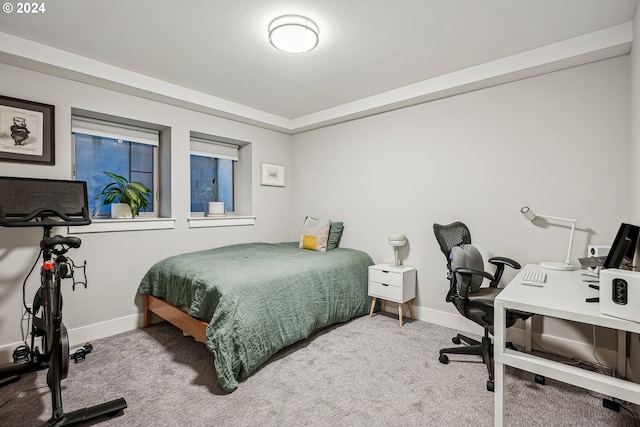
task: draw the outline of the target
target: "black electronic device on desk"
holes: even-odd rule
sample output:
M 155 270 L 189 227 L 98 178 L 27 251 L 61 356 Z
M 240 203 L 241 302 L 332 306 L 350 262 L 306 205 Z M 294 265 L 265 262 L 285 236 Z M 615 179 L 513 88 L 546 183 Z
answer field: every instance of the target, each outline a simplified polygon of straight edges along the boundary
M 605 259 L 599 258 L 581 258 L 580 261 L 583 267 L 600 267 L 603 269 L 628 269 L 632 266 L 640 233 L 640 227 L 626 223 L 622 223 L 619 228 L 609 252 Z M 599 297 L 586 298 L 586 302 L 600 302 Z M 588 285 L 596 289 L 600 289 L 595 287 L 597 285 Z
M 640 233 L 640 227 L 630 224 L 622 223 L 617 233 L 609 253 L 606 258 L 603 267 L 607 269 L 612 268 L 627 268 L 632 265 L 635 254 L 638 237 Z
M 66 413 L 63 409 L 61 381 L 67 377 L 69 357 L 78 361 L 77 351 L 70 357 L 67 331 L 62 321 L 62 300 L 61 279 L 73 278 L 74 264 L 65 254 L 81 245 L 81 240 L 77 237 L 50 235 L 54 226 L 87 225 L 91 223 L 88 211 L 86 182 L 30 178 L 0 177 L 0 227 L 43 227 L 44 235 L 39 245 L 43 259 L 41 270 L 41 284 L 34 297 L 31 311 L 23 304 L 34 320 L 31 329 L 31 346 L 20 346 L 14 353 L 14 362 L 0 367 L 0 386 L 18 380 L 22 374 L 48 368 L 47 383 L 51 392 L 52 406 L 52 417 L 43 425 L 52 426 L 67 425 L 107 415 L 114 415 L 128 406 L 123 398 Z M 83 346 L 82 357 L 93 348 L 88 343 Z M 40 347 L 36 346 L 36 339 L 40 337 Z

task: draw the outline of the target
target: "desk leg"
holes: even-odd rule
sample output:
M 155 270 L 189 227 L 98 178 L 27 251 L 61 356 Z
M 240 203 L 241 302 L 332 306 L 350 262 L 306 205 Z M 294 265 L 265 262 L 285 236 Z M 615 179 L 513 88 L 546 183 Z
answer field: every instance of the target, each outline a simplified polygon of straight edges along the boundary
M 627 351 L 626 347 L 627 337 L 627 332 L 622 330 L 618 330 L 618 350 L 617 354 L 618 358 L 617 363 L 617 369 L 618 373 L 621 377 L 626 379 L 627 375 L 626 374 L 626 363 Z
M 505 350 L 506 330 L 506 310 L 501 302 L 498 299 L 494 304 L 494 378 L 494 401 L 495 407 L 494 412 L 495 418 L 494 427 L 502 427 L 504 423 L 504 406 L 505 372 L 505 367 L 502 361 L 502 356 Z
M 529 353 L 531 352 L 532 344 L 532 320 L 533 316 L 530 316 L 530 317 L 524 320 L 525 325 L 524 332 L 524 344 L 525 350 L 528 354 Z

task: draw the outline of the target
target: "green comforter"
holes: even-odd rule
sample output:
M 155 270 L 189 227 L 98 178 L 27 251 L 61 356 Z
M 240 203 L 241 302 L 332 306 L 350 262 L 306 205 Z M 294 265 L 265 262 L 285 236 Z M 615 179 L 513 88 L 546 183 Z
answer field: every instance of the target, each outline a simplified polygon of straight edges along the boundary
M 146 273 L 139 287 L 139 292 L 162 298 L 174 305 L 188 307 L 190 315 L 209 322 L 206 335 L 207 347 L 213 354 L 218 383 L 225 390 L 230 392 L 237 388 L 239 380 L 245 378 L 282 348 L 307 337 L 317 329 L 367 313 L 371 301 L 367 291 L 368 266 L 374 264 L 369 255 L 361 251 L 343 248 L 322 252 L 299 249 L 296 243 L 253 243 L 235 245 L 174 256 L 159 262 Z

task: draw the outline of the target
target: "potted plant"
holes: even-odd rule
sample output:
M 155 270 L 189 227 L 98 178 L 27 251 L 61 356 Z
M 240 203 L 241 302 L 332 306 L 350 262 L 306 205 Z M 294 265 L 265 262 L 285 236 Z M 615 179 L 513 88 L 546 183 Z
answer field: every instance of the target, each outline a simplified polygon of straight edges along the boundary
M 151 190 L 141 183 L 137 182 L 129 182 L 126 178 L 111 172 L 103 172 L 108 176 L 114 180 L 106 185 L 96 199 L 104 198 L 103 203 L 105 205 L 111 204 L 112 210 L 111 214 L 112 218 L 133 218 L 139 214 L 140 209 L 146 210 L 149 205 L 148 197 L 151 195 Z
M 208 210 L 204 213 L 209 216 L 224 216 L 225 214 L 224 202 L 218 202 L 217 199 L 216 180 L 214 177 L 212 181 L 211 187 L 204 189 L 200 194 L 211 193 L 211 201 L 208 202 Z

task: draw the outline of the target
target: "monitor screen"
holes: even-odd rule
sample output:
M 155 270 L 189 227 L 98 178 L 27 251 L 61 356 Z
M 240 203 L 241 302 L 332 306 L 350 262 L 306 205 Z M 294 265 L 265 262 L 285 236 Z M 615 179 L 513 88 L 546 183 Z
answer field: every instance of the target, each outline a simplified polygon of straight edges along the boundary
M 630 224 L 622 223 L 617 233 L 608 255 L 604 263 L 603 268 L 620 268 L 624 266 L 632 264 L 635 255 L 637 242 L 640 231 L 640 227 Z

